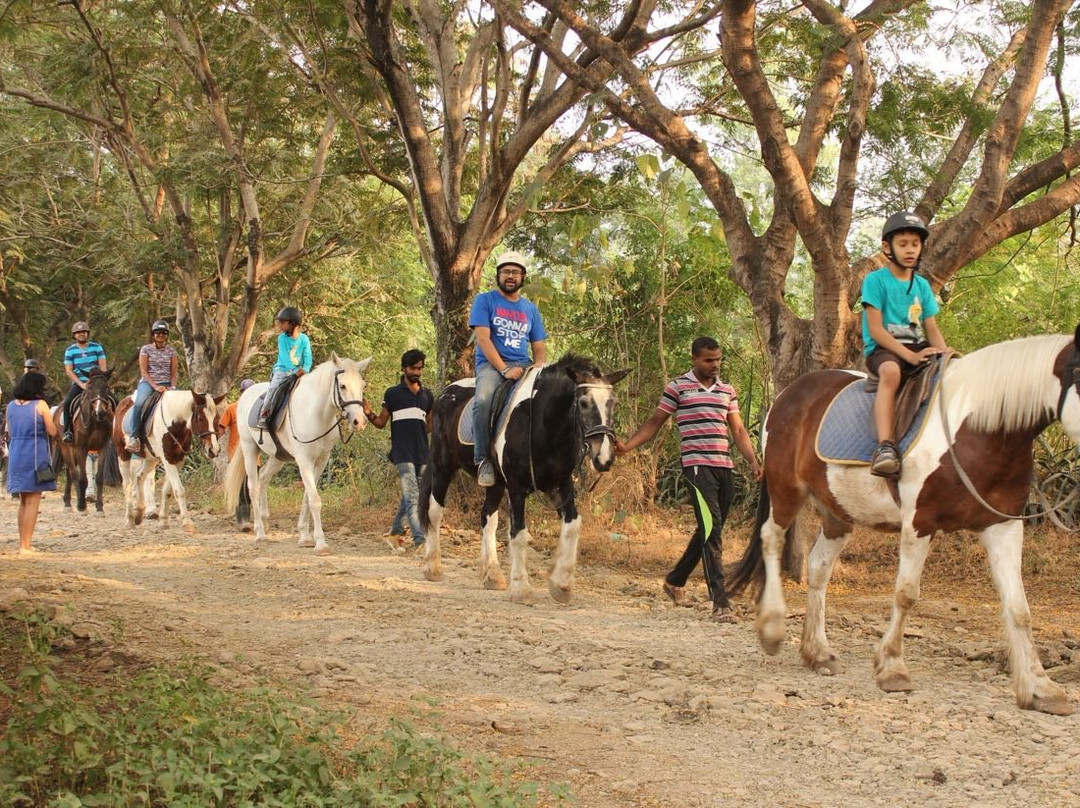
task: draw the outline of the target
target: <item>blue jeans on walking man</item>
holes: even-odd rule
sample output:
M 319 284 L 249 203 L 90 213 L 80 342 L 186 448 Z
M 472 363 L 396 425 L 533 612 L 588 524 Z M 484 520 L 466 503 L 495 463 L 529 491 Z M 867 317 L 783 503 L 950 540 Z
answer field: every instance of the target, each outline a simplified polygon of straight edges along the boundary
M 422 546 L 425 542 L 424 532 L 419 520 L 419 480 L 423 473 L 425 466 L 415 464 L 411 462 L 395 463 L 401 486 L 401 495 L 398 510 L 393 520 L 390 530 L 391 535 L 404 535 L 404 521 L 408 520 L 414 547 Z

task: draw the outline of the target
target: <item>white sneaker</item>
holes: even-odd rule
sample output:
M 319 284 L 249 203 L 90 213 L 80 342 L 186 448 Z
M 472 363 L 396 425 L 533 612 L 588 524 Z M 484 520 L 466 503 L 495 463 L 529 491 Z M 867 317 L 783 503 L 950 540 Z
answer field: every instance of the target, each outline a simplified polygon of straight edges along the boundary
M 136 436 L 127 436 L 125 444 L 125 450 L 132 454 L 140 454 L 142 450 L 142 443 Z
M 490 460 L 484 459 L 478 467 L 477 476 L 477 482 L 482 487 L 491 487 L 495 485 L 496 480 L 494 466 Z

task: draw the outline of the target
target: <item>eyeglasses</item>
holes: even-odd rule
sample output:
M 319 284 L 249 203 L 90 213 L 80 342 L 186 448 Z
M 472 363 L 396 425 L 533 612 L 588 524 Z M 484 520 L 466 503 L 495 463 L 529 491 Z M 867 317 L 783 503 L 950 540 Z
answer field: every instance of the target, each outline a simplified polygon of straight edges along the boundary
M 503 268 L 499 270 L 499 274 L 504 276 L 517 277 L 523 277 L 525 274 L 524 270 L 516 269 Z

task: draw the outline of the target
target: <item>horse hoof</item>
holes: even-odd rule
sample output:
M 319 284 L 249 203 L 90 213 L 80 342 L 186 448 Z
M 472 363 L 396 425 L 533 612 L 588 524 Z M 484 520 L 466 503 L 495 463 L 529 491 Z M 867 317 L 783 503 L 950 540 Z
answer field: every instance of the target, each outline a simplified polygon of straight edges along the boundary
M 148 520 L 155 520 L 159 519 L 159 515 L 156 511 L 152 511 L 147 513 L 145 517 Z
M 268 544 L 267 538 L 263 537 L 256 537 L 253 543 L 257 546 L 262 546 Z
M 316 544 L 313 538 L 300 538 L 297 543 L 298 547 L 305 548 L 314 548 Z
M 323 557 L 331 556 L 332 552 L 329 547 L 324 546 L 316 550 L 316 555 Z
M 505 578 L 500 572 L 498 575 L 486 577 L 482 583 L 484 589 L 496 591 L 502 591 L 507 589 L 507 583 Z
M 138 527 L 142 523 L 144 518 L 142 514 L 136 514 L 133 519 L 133 525 Z
M 1064 697 L 1059 696 L 1045 697 L 1035 696 L 1028 709 L 1048 714 L 1059 716 L 1068 716 L 1073 714 L 1075 710 Z
M 817 659 L 805 660 L 807 667 L 818 674 L 827 676 L 836 675 L 842 672 L 843 668 L 838 658 L 831 653 L 829 656 L 821 659 Z
M 562 587 L 558 586 L 553 583 L 549 583 L 549 593 L 553 600 L 561 604 L 565 604 L 571 602 L 571 589 L 568 587 Z
M 435 569 L 423 568 L 423 575 L 426 580 L 435 582 L 438 581 L 442 581 L 444 577 L 441 568 L 433 568 Z
M 912 692 L 915 688 L 909 677 L 901 674 L 892 674 L 878 679 L 879 688 L 885 692 Z
M 185 523 L 183 526 L 184 531 L 191 535 L 194 535 L 196 531 L 195 525 L 192 523 Z
M 531 589 L 526 589 L 524 590 L 511 591 L 510 598 L 511 602 L 520 605 L 531 606 L 534 602 L 534 596 Z

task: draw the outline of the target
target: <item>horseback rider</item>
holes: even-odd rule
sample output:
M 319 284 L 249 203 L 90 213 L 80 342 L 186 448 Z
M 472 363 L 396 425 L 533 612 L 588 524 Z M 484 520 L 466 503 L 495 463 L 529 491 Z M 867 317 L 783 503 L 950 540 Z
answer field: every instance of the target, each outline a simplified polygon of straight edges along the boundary
M 545 362 L 547 333 L 537 305 L 520 295 L 527 271 L 526 260 L 521 253 L 510 251 L 502 254 L 496 261 L 496 289 L 478 295 L 474 301 L 469 321 L 476 337 L 474 427 L 474 460 L 477 465 L 477 483 L 487 488 L 495 484 L 495 469 L 489 457 L 491 408 L 495 390 L 503 379 L 519 380 L 530 364 L 529 351 L 531 346 L 533 363 L 541 365 Z
M 132 434 L 127 437 L 125 449 L 132 454 L 142 454 L 141 422 L 142 418 L 142 406 L 152 392 L 164 392 L 170 389 L 176 389 L 178 384 L 178 355 L 175 349 L 168 343 L 170 328 L 167 321 L 159 319 L 152 324 L 151 329 L 152 342 L 142 346 L 139 353 L 140 380 L 135 392 L 132 410 Z
M 72 382 L 63 402 L 63 420 L 64 428 L 62 436 L 63 443 L 73 443 L 74 439 L 73 427 L 72 404 L 81 391 L 86 389 L 91 371 L 96 368 L 104 373 L 107 369 L 106 355 L 102 346 L 95 341 L 90 340 L 90 325 L 84 321 L 77 321 L 72 327 L 71 331 L 75 342 L 67 347 L 64 356 L 64 366 L 66 374 Z
M 923 363 L 940 354 L 952 353 L 935 322 L 939 307 L 928 281 L 917 272 L 929 232 L 921 217 L 906 211 L 893 214 L 886 220 L 882 233 L 881 251 L 887 259 L 887 265 L 868 274 L 863 283 L 861 296 L 863 304 L 862 327 L 866 368 L 879 379 L 874 405 L 874 419 L 878 443 L 871 460 L 870 472 L 877 476 L 894 477 L 900 474 L 901 459 L 894 432 L 895 399 L 902 382 L 916 372 Z
M 310 372 L 313 364 L 311 345 L 308 336 L 301 332 L 302 316 L 300 310 L 292 306 L 285 306 L 279 310 L 275 318 L 275 324 L 279 327 L 277 359 L 273 367 L 270 383 L 264 397 L 258 423 L 256 428 L 267 429 L 272 407 L 278 390 L 293 378 Z

